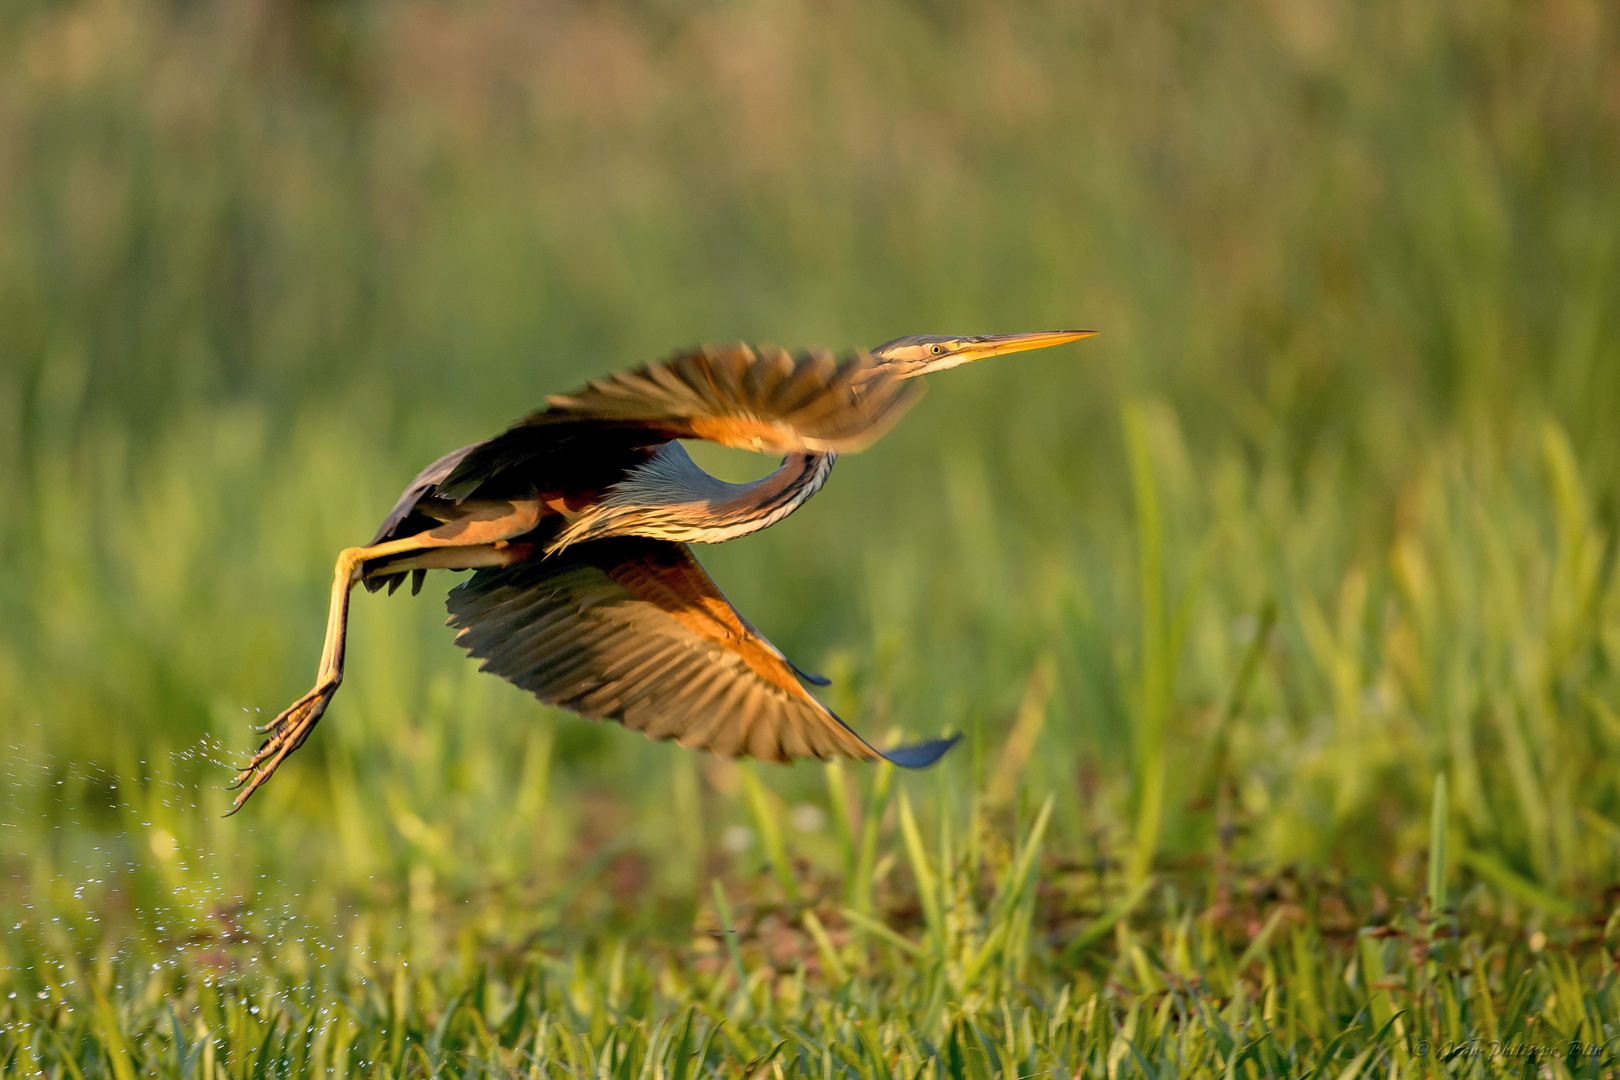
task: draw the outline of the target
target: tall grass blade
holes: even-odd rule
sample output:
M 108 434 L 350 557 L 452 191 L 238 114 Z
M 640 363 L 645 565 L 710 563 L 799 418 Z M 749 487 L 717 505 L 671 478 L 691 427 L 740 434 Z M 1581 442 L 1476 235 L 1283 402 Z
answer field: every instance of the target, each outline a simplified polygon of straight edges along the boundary
M 723 938 L 739 990 L 746 985 L 746 975 L 740 950 L 737 941 L 737 931 L 733 920 L 732 911 L 719 878 L 713 878 L 711 883 L 717 914 L 721 923 L 714 931 Z
M 841 985 L 849 980 L 849 972 L 840 957 L 819 917 L 813 909 L 805 908 L 801 919 L 816 945 L 823 968 L 835 985 Z
M 857 876 L 859 850 L 854 823 L 851 816 L 851 805 L 842 761 L 835 759 L 825 764 L 824 771 L 829 801 L 842 857 L 843 876 L 847 887 L 853 886 Z M 846 900 L 853 903 L 853 895 L 846 894 Z
M 1577 907 L 1569 901 L 1552 893 L 1517 873 L 1495 856 L 1486 852 L 1463 849 L 1458 855 L 1459 859 L 1477 874 L 1509 897 L 1558 917 L 1569 917 L 1575 913 Z
M 770 865 L 779 885 L 790 902 L 798 903 L 800 894 L 786 850 L 779 815 L 770 795 L 760 781 L 752 761 L 740 762 L 742 783 Z
M 883 761 L 874 771 L 871 793 L 864 810 L 861 831 L 861 842 L 854 879 L 851 888 L 852 904 L 858 911 L 869 912 L 872 908 L 872 880 L 875 869 L 880 825 L 891 794 L 895 769 L 891 764 Z
M 843 913 L 849 921 L 872 933 L 911 956 L 920 957 L 927 955 L 928 950 L 922 945 L 907 939 L 886 925 L 874 918 L 853 908 L 846 908 Z
M 1025 693 L 1015 716 L 1014 723 L 984 794 L 986 807 L 997 808 L 1009 804 L 1025 774 L 1026 768 L 1046 721 L 1053 676 L 1054 660 L 1048 655 L 1043 655 L 1032 670 L 1026 685 Z
M 1071 960 L 1077 957 L 1088 947 L 1113 931 L 1117 924 L 1128 918 L 1149 892 L 1155 880 L 1150 877 L 1132 885 L 1127 894 L 1064 947 L 1062 955 L 1065 960 Z
M 1142 402 L 1130 401 L 1121 406 L 1136 512 L 1139 598 L 1141 605 L 1140 678 L 1136 696 L 1137 711 L 1133 733 L 1137 815 L 1134 843 L 1126 875 L 1134 885 L 1147 878 L 1157 847 L 1163 809 L 1165 776 L 1164 730 L 1169 710 L 1173 674 L 1165 588 L 1163 529 L 1155 480 L 1147 419 Z
M 104 995 L 99 985 L 92 983 L 95 1005 L 96 1035 L 109 1062 L 116 1080 L 135 1080 L 136 1075 L 129 1048 L 123 1034 L 117 1013 Z
M 1428 897 L 1430 909 L 1436 919 L 1447 907 L 1446 885 L 1447 863 L 1446 844 L 1449 808 L 1445 772 L 1436 774 L 1433 789 L 1430 829 L 1428 872 Z
M 931 865 L 913 814 L 908 794 L 903 788 L 899 794 L 899 818 L 907 854 L 909 858 L 931 940 L 936 950 L 942 950 L 946 944 L 939 879 Z

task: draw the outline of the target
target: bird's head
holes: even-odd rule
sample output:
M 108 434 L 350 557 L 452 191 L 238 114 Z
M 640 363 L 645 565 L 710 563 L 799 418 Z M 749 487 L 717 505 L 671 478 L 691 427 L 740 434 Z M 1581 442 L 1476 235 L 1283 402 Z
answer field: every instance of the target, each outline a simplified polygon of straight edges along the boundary
M 870 355 L 877 364 L 903 378 L 910 378 L 947 369 L 988 357 L 1064 344 L 1095 335 L 1095 330 L 1064 330 L 967 337 L 927 336 L 920 335 L 897 338 L 871 350 Z

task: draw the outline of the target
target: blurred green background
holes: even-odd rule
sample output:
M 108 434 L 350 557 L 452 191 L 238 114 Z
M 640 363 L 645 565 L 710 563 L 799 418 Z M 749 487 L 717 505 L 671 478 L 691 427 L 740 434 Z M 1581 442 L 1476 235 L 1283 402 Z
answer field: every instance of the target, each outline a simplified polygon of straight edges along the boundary
M 941 770 L 904 780 L 927 821 L 963 813 L 974 790 L 1012 806 L 1055 796 L 1052 844 L 1129 868 L 1209 864 L 1226 813 L 1232 856 L 1249 865 L 1327 867 L 1394 891 L 1420 889 L 1433 775 L 1448 772 L 1457 874 L 1533 904 L 1612 881 L 1620 832 L 1620 592 L 1613 581 L 1620 453 L 1620 16 L 1600 0 L 1151 3 L 797 2 L 19 2 L 0 13 L 0 858 L 0 903 L 63 918 L 154 921 L 240 899 L 308 921 L 360 906 L 431 952 L 455 905 L 495 895 L 473 936 L 598 919 L 685 931 L 713 873 L 751 873 L 763 859 L 757 806 L 781 808 L 791 855 L 838 869 L 821 766 L 747 771 L 550 711 L 466 661 L 443 626 L 442 573 L 421 596 L 358 599 L 347 684 L 313 739 L 242 815 L 224 820 L 226 767 L 313 675 L 335 552 L 366 538 L 415 469 L 591 376 L 711 339 L 870 346 L 899 335 L 1094 327 L 1095 341 L 950 372 L 884 443 L 840 462 L 827 490 L 776 529 L 699 554 L 739 608 L 799 662 L 835 677 L 828 700 L 865 733 L 970 734 Z

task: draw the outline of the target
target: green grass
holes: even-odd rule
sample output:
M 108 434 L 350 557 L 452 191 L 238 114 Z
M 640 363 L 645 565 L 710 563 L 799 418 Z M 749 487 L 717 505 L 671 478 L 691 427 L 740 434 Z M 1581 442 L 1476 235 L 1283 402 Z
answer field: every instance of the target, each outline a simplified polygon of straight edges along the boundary
M 1049 798 L 1020 831 L 1008 832 L 976 809 L 959 838 L 944 821 L 936 838 L 923 839 L 904 794 L 898 808 L 909 881 L 880 873 L 878 918 L 846 905 L 836 879 L 800 869 L 787 884 L 764 874 L 729 891 L 717 878 L 690 936 L 672 941 L 617 933 L 562 947 L 541 929 L 513 948 L 490 945 L 489 926 L 511 923 L 510 896 L 465 895 L 453 903 L 420 903 L 425 886 L 412 875 L 408 926 L 388 927 L 385 902 L 314 927 L 289 910 L 202 908 L 177 894 L 131 906 L 53 898 L 51 922 L 28 919 L 8 936 L 9 997 L 0 1006 L 0 1046 L 10 1071 L 67 1076 L 241 1077 L 370 1076 L 1115 1076 L 1521 1075 L 1531 1066 L 1556 1076 L 1610 1076 L 1620 996 L 1613 955 L 1620 919 L 1524 920 L 1478 885 L 1453 910 L 1391 902 L 1329 875 L 1242 876 L 1222 883 L 1230 898 L 1212 907 L 1200 902 L 1198 874 L 1167 872 L 1108 906 L 1129 884 L 1123 874 L 1053 858 L 1044 848 L 1053 803 Z M 99 921 L 115 913 L 149 925 L 115 949 L 83 954 L 72 944 L 109 937 Z M 459 940 L 430 965 L 420 962 L 422 934 Z
M 1620 456 L 1620 185 L 1620 23 L 1605 4 L 909 5 L 410 4 L 180 5 L 16 3 L 0 15 L 0 800 L 0 1072 L 66 1077 L 518 1074 L 976 1076 L 1525 1075 L 1523 1054 L 1437 1056 L 1442 1047 L 1607 1045 L 1607 1061 L 1542 1060 L 1554 1076 L 1613 1074 L 1620 821 Z M 1083 345 L 942 374 L 912 416 L 788 522 L 700 555 L 737 606 L 800 664 L 833 677 L 828 703 L 874 738 L 967 735 L 935 771 L 733 766 L 543 709 L 454 650 L 437 593 L 357 600 L 348 683 L 312 740 L 238 817 L 219 788 L 263 721 L 309 685 L 336 550 L 366 537 L 414 470 L 585 377 L 695 341 L 737 337 L 849 347 L 904 334 L 1073 326 L 1103 331 Z

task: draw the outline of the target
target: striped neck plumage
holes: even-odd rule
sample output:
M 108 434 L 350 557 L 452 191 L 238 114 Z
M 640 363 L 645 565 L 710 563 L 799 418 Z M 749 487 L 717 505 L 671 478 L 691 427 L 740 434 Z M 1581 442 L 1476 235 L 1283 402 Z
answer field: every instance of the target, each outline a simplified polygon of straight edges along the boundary
M 603 499 L 579 513 L 546 549 L 547 556 L 584 540 L 633 535 L 685 542 L 716 543 L 740 537 L 767 527 L 788 516 L 824 486 L 836 458 L 836 453 L 791 453 L 773 473 L 751 483 L 733 484 L 717 479 L 699 468 L 679 442 L 667 443 L 607 492 Z

